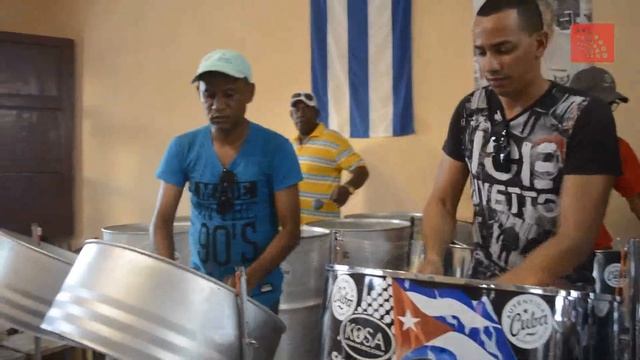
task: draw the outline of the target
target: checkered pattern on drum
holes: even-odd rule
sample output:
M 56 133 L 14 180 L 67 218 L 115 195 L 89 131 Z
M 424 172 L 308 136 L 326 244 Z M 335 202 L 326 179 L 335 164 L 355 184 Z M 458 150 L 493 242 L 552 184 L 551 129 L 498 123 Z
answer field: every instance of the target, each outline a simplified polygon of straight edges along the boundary
M 360 304 L 355 310 L 355 314 L 365 314 L 371 316 L 380 321 L 387 326 L 393 331 L 392 322 L 393 324 L 393 310 L 392 287 L 392 280 L 390 277 L 382 278 L 378 277 L 366 276 L 365 279 Z

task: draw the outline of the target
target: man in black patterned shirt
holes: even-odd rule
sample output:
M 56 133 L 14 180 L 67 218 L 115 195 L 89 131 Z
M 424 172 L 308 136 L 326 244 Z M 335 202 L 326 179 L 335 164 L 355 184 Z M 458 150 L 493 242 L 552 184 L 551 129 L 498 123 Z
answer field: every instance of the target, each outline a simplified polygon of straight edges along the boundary
M 457 206 L 466 181 L 470 175 L 474 210 L 475 247 L 472 278 L 495 279 L 501 283 L 536 285 L 576 285 L 590 282 L 590 257 L 615 176 L 621 173 L 614 120 L 608 105 L 583 93 L 544 79 L 540 71 L 540 63 L 548 42 L 548 35 L 543 29 L 540 10 L 535 0 L 487 0 L 478 11 L 473 27 L 473 41 L 481 72 L 490 84 L 464 97 L 453 114 L 434 186 L 424 210 L 423 235 L 427 254 L 420 270 L 424 273 L 442 273 L 443 255 L 453 236 Z

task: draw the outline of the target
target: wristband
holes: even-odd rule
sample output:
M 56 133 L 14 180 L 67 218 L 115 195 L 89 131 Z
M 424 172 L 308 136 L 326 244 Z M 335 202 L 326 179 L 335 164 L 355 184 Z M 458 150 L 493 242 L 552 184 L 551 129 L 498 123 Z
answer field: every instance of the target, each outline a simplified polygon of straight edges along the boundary
M 351 195 L 355 193 L 356 189 L 352 186 L 348 184 L 344 183 L 346 184 L 341 185 L 346 188 L 347 188 L 347 189 Z

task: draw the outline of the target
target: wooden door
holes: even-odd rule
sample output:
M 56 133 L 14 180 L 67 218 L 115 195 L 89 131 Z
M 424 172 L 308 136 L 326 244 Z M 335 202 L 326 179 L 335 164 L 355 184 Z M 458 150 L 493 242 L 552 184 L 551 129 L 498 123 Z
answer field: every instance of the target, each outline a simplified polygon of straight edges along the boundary
M 30 235 L 30 224 L 37 221 L 44 230 L 44 235 L 50 239 L 70 236 L 73 232 L 74 217 L 73 204 L 74 91 L 74 47 L 73 40 L 12 33 L 0 32 L 0 227 Z

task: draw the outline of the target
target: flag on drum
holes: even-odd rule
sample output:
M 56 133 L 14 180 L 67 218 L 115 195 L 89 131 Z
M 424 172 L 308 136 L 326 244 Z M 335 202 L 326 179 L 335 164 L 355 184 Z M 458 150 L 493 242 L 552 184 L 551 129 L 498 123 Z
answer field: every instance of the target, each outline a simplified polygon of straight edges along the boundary
M 406 279 L 395 279 L 392 284 L 394 312 L 394 335 L 396 343 L 396 359 L 403 360 L 425 359 L 490 360 L 516 360 L 515 355 L 488 298 L 484 297 L 474 301 L 459 289 L 432 289 Z

